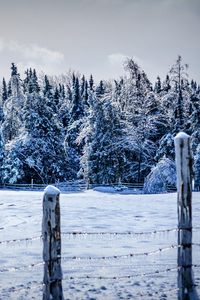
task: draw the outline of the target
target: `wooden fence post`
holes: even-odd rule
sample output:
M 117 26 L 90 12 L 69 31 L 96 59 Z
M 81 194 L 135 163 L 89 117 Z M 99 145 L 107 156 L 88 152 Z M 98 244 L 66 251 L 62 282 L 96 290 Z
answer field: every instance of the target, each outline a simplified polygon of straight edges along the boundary
M 179 268 L 178 271 L 178 289 L 179 287 L 178 298 L 179 300 L 194 299 L 198 299 L 195 294 L 193 277 L 192 270 L 192 159 L 190 147 L 190 136 L 183 132 L 181 132 L 176 135 L 175 140 L 176 165 L 177 175 L 177 186 L 178 222 L 178 259 L 177 259 Z
M 43 300 L 47 300 L 51 299 L 56 300 L 63 300 L 62 281 L 61 256 L 61 245 L 60 222 L 60 205 L 59 203 L 60 193 L 59 189 L 58 189 L 53 186 L 49 186 L 44 190 L 43 203 L 43 217 L 42 226 L 43 248 L 44 274 L 43 281 Z

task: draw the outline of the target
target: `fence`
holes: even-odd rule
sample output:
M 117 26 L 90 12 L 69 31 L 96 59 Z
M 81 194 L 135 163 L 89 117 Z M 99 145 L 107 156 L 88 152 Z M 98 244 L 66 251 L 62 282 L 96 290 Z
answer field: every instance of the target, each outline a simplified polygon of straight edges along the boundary
M 116 191 L 120 192 L 129 189 L 133 191 L 134 190 L 135 190 L 137 194 L 138 192 L 142 192 L 143 190 L 144 183 L 127 183 L 99 184 L 90 184 L 88 185 L 84 182 L 65 182 L 67 183 L 48 184 L 54 186 L 58 188 L 62 191 L 68 192 L 73 191 L 83 191 L 89 189 L 94 189 L 100 187 L 113 187 Z M 47 184 L 38 184 L 31 182 L 33 183 L 27 184 L 23 183 L 19 184 L 15 183 L 11 184 L 12 183 L 6 183 L 2 185 L 0 185 L 0 188 L 6 189 L 17 190 L 38 190 L 43 191 L 45 187 L 46 188 Z M 168 184 L 167 183 L 166 188 L 167 192 L 171 193 L 172 192 L 176 192 L 177 190 L 175 186 Z
M 178 287 L 179 285 L 178 297 L 180 300 L 191 299 L 197 299 L 198 297 L 195 289 L 192 268 L 192 201 L 192 159 L 190 149 L 190 137 L 184 133 L 179 133 L 175 138 L 176 163 L 177 171 L 178 206 L 178 245 L 172 245 L 169 247 L 177 247 L 178 251 Z M 61 254 L 60 221 L 59 194 L 59 190 L 53 187 L 49 186 L 45 191 L 43 203 L 43 209 L 44 213 L 43 218 L 43 240 L 44 244 L 43 257 L 45 266 L 44 269 L 44 283 L 45 285 L 44 300 L 48 300 L 50 298 L 50 294 L 57 295 L 58 299 L 63 299 L 61 279 Z M 136 254 L 131 253 L 127 256 L 133 257 L 135 255 L 149 255 L 166 250 L 161 248 L 153 252 Z M 102 257 L 99 259 L 106 259 L 123 257 L 115 255 L 116 256 Z M 82 259 L 75 257 L 71 257 L 71 259 Z M 92 257 L 88 257 L 87 260 L 92 260 Z M 56 287 L 56 291 L 54 291 L 55 285 Z M 127 277 L 130 278 L 131 274 Z
M 178 299 L 181 300 L 191 299 L 195 300 L 199 299 L 195 287 L 195 282 L 193 276 L 193 268 L 200 268 L 199 264 L 193 264 L 192 259 L 192 246 L 199 247 L 200 243 L 192 243 L 192 230 L 200 230 L 200 227 L 192 228 L 192 218 L 191 159 L 190 147 L 189 143 L 190 139 L 186 134 L 181 133 L 175 137 L 177 176 L 178 228 L 171 228 L 163 230 L 157 230 L 145 232 L 134 232 L 130 231 L 124 232 L 83 232 L 79 231 L 71 232 L 63 232 L 61 235 L 60 226 L 60 209 L 59 200 L 60 192 L 56 187 L 48 186 L 45 190 L 43 200 L 43 209 L 42 236 L 35 236 L 30 238 L 26 238 L 0 241 L 0 244 L 12 244 L 18 242 L 39 240 L 41 237 L 43 242 L 43 262 L 37 263 L 22 267 L 12 267 L 0 270 L 0 272 L 10 272 L 23 270 L 27 268 L 31 269 L 42 265 L 44 268 L 43 287 L 43 300 L 54 299 L 64 299 L 62 285 L 62 280 L 74 281 L 83 279 L 120 281 L 118 280 L 145 277 L 151 277 L 167 273 L 177 272 L 178 283 L 178 287 L 171 289 L 163 290 L 163 294 L 178 293 Z M 177 232 L 177 244 L 172 244 L 167 247 L 158 248 L 152 251 L 132 252 L 124 255 L 92 256 L 78 256 L 74 255 L 61 257 L 61 236 L 71 236 L 75 237 L 82 236 L 86 237 L 91 236 L 111 236 L 114 238 L 120 236 L 138 237 L 143 236 L 153 236 L 162 233 L 168 233 L 171 232 Z M 62 274 L 61 261 L 95 261 L 105 261 L 139 257 L 143 258 L 165 252 L 171 249 L 177 249 L 177 266 L 158 269 L 154 271 L 139 273 L 133 271 L 132 273 L 124 276 L 89 276 L 68 276 L 63 278 Z M 150 295 L 157 299 L 159 293 L 155 292 Z M 141 297 L 149 297 L 150 294 L 139 293 Z M 42 282 L 36 282 L 34 288 L 38 288 Z M 23 287 L 17 287 L 13 292 L 18 292 Z

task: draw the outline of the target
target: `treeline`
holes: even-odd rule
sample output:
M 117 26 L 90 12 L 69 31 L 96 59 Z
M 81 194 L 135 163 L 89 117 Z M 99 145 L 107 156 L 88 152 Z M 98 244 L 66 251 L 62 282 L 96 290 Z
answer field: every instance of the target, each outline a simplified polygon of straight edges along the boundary
M 12 64 L 10 81 L 3 79 L 0 106 L 0 183 L 30 183 L 31 179 L 38 183 L 52 183 L 60 181 L 83 179 L 90 183 L 97 183 L 142 182 L 156 165 L 161 165 L 160 160 L 174 161 L 174 152 L 173 137 L 181 129 L 192 136 L 192 147 L 195 163 L 195 183 L 200 186 L 200 122 L 200 87 L 194 80 L 189 81 L 187 73 L 187 67 L 179 56 L 163 81 L 158 76 L 154 85 L 150 82 L 145 72 L 131 59 L 127 59 L 125 66 L 125 75 L 118 80 L 110 81 L 101 81 L 95 85 L 92 75 L 88 80 L 83 76 L 72 73 L 58 77 L 38 76 L 35 69 L 26 70 L 24 79 L 22 80 L 15 64 Z

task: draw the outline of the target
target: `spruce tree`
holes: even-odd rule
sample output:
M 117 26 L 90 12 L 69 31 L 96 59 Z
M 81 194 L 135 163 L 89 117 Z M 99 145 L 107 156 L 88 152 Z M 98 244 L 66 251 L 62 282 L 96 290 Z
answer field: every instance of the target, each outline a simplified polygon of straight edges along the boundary
M 18 136 L 22 123 L 22 109 L 24 102 L 24 96 L 22 90 L 22 83 L 20 79 L 20 76 L 17 71 L 17 68 L 14 63 L 12 63 L 11 70 L 11 77 L 10 81 L 11 89 L 11 93 L 8 89 L 8 97 L 4 104 L 6 118 L 3 124 L 2 131 L 3 129 L 3 135 L 5 139 L 5 142 L 10 141 Z
M 171 67 L 170 72 L 170 78 L 172 85 L 173 83 L 173 88 L 175 92 L 176 96 L 174 109 L 174 113 L 175 123 L 174 132 L 176 133 L 182 130 L 184 130 L 186 121 L 186 116 L 184 115 L 184 111 L 187 104 L 186 101 L 186 97 L 183 97 L 183 93 L 186 87 L 188 82 L 187 79 L 188 75 L 187 73 L 188 65 L 182 63 L 182 57 L 179 55 L 174 65 Z
M 164 90 L 167 94 L 171 88 L 169 75 L 167 73 L 165 81 L 163 82 L 162 86 L 163 92 Z
M 159 75 L 157 78 L 157 81 L 156 81 L 154 89 L 155 93 L 159 94 L 160 93 L 162 89 L 161 88 L 161 81 Z
M 104 95 L 105 91 L 105 89 L 103 81 L 102 80 L 98 83 L 100 84 L 96 87 L 96 93 L 97 97 L 102 97 L 100 96 Z
M 7 101 L 8 96 L 7 87 L 5 79 L 3 77 L 2 88 L 2 103 L 5 103 L 6 99 Z
M 3 166 L 5 155 L 5 143 L 3 137 L 2 130 L 0 130 L 0 184 L 4 183 L 3 182 Z
M 71 123 L 80 119 L 84 114 L 84 110 L 82 101 L 80 93 L 79 81 L 78 77 L 76 77 L 75 82 L 73 87 L 72 96 L 72 104 L 70 113 L 71 117 Z
M 200 191 L 200 143 L 197 147 L 195 156 L 194 157 L 194 187 L 196 191 Z
M 94 76 L 90 75 L 89 84 L 89 89 L 92 91 L 94 91 L 94 82 L 93 77 Z

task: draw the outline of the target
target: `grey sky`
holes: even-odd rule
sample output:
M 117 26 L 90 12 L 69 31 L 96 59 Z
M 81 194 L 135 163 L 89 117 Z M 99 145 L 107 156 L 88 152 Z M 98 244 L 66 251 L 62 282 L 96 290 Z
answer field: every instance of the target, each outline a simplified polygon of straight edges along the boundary
M 9 68 L 12 61 L 17 63 L 20 71 L 30 66 L 42 69 L 49 74 L 58 74 L 72 69 L 88 75 L 92 73 L 95 79 L 118 77 L 123 71 L 122 64 L 125 56 L 133 57 L 146 72 L 150 79 L 154 81 L 158 73 L 163 79 L 176 59 L 178 54 L 182 55 L 184 62 L 189 64 L 189 76 L 200 82 L 200 0 L 0 0 L 0 77 L 10 74 Z

